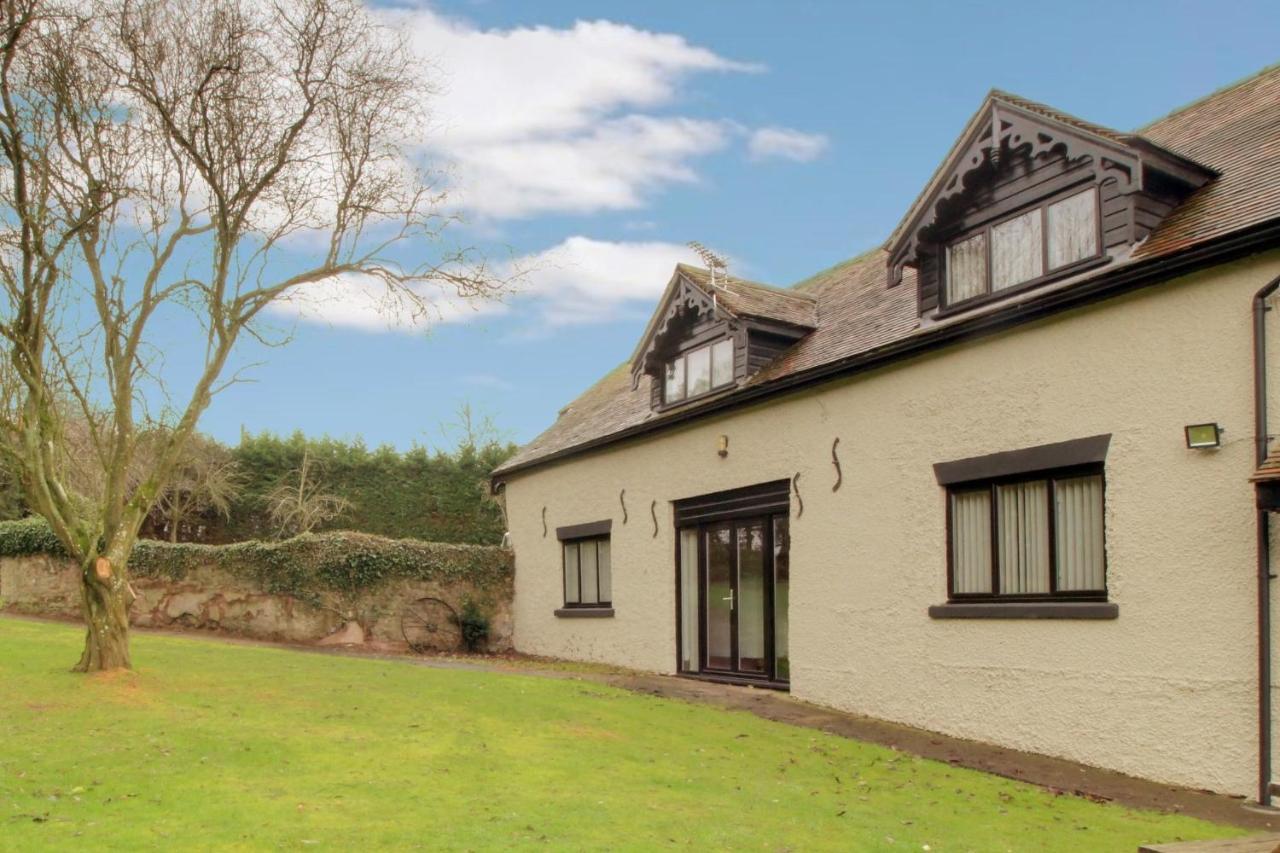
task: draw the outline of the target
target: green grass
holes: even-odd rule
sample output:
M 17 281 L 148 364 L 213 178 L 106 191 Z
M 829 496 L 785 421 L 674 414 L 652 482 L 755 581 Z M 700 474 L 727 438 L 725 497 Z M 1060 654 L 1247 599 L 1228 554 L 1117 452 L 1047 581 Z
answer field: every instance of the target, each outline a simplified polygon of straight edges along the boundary
M 86 677 L 69 674 L 82 634 L 71 626 L 0 620 L 0 848 L 107 849 L 496 849 L 527 846 L 554 849 L 950 850 L 1133 850 L 1143 841 L 1235 836 L 1240 830 L 1095 803 L 753 716 L 640 695 L 574 680 L 444 669 L 156 636 L 135 636 L 136 673 Z

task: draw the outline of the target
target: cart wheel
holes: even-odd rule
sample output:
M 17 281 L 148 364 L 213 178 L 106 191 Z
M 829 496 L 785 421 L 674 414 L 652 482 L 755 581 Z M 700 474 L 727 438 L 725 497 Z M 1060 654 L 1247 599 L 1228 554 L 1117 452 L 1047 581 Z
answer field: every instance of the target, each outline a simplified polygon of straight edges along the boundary
M 402 633 L 410 649 L 417 653 L 433 651 L 455 651 L 461 647 L 462 635 L 456 611 L 446 602 L 437 598 L 427 597 L 408 603 L 401 614 L 401 625 Z

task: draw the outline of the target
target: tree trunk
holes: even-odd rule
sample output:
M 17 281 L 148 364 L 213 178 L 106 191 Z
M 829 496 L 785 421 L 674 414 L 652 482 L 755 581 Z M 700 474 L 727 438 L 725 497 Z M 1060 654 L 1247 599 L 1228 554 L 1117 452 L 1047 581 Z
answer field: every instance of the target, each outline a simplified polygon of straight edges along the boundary
M 133 594 L 122 566 L 116 567 L 103 557 L 88 561 L 82 572 L 82 608 L 87 627 L 85 646 L 79 663 L 72 669 L 76 672 L 96 672 L 123 668 L 131 669 L 128 610 Z

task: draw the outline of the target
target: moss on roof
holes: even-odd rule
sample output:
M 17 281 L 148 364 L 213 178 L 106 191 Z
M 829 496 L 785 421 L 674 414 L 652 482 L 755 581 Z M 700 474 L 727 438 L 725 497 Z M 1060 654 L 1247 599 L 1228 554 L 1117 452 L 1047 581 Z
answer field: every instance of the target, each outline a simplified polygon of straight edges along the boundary
M 798 291 L 805 291 L 841 273 L 858 264 L 869 256 L 881 251 L 882 246 L 875 246 L 865 250 L 854 257 L 841 261 L 825 269 L 811 275 L 791 285 L 790 289 Z
M 1215 98 L 1234 89 L 1247 84 L 1276 71 L 1280 71 L 1280 62 L 1276 62 L 1261 69 L 1222 86 L 1209 93 L 1183 104 L 1135 129 L 1135 133 L 1140 134 L 1165 121 Z

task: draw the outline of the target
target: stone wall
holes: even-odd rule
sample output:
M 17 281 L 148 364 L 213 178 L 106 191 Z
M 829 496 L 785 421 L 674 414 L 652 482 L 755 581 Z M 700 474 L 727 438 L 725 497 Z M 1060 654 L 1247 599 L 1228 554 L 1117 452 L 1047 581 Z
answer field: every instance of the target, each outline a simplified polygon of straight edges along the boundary
M 465 582 L 432 582 L 394 579 L 351 599 L 324 594 L 311 604 L 295 597 L 265 593 L 245 579 L 213 566 L 200 566 L 187 573 L 181 581 L 142 577 L 131 579 L 137 597 L 131 608 L 131 624 L 144 627 L 216 630 L 252 639 L 308 643 L 356 640 L 378 649 L 405 649 L 399 618 L 406 605 L 423 597 L 438 597 L 460 610 L 464 597 L 470 596 L 479 601 L 490 619 L 489 652 L 503 652 L 512 648 L 511 585 L 481 589 Z M 0 607 L 16 613 L 79 618 L 80 608 L 77 566 L 67 559 L 52 556 L 0 557 Z M 345 615 L 353 615 L 360 628 L 346 627 Z

